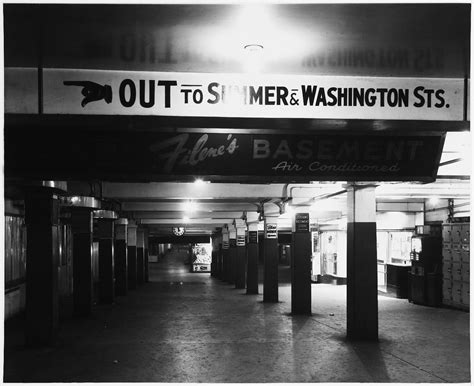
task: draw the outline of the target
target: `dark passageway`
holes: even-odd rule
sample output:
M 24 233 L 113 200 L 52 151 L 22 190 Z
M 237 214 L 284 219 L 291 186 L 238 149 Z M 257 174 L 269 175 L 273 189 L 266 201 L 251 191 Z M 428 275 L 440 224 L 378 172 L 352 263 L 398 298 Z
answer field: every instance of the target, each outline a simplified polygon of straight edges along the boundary
M 303 1 L 241 2 L 156 1 L 151 4 L 3 4 L 4 36 L 4 163 L 4 380 L 8 382 L 187 382 L 226 383 L 365 382 L 470 382 L 470 242 L 472 138 L 470 130 L 471 3 L 382 4 Z
M 5 382 L 290 382 L 331 382 L 335 381 L 378 382 L 461 382 L 469 380 L 468 337 L 469 314 L 459 311 L 416 306 L 404 300 L 379 296 L 381 327 L 381 343 L 350 343 L 345 340 L 345 286 L 313 284 L 313 316 L 290 316 L 290 284 L 280 284 L 280 303 L 262 303 L 261 285 L 259 295 L 250 295 L 204 273 L 189 273 L 189 266 L 184 265 L 185 253 L 173 251 L 159 263 L 150 263 L 150 282 L 116 299 L 114 305 L 96 305 L 92 316 L 62 321 L 58 344 L 52 348 L 30 349 L 24 347 L 22 323 L 19 319 L 7 322 L 5 348 Z M 441 329 L 446 333 L 443 337 L 438 336 Z M 286 267 L 279 267 L 284 276 Z M 435 339 L 438 343 L 436 347 L 431 344 Z

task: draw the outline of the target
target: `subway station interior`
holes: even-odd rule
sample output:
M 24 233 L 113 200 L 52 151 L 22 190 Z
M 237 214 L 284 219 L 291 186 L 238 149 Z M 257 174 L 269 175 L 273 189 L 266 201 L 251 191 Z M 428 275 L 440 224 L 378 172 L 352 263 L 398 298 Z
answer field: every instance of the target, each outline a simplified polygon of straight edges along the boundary
M 285 383 L 322 382 L 417 383 L 470 383 L 470 213 L 471 203 L 470 63 L 471 3 L 370 3 L 222 2 L 141 4 L 3 4 L 4 52 L 4 112 L 3 117 L 4 267 L 3 382 L 46 382 Z

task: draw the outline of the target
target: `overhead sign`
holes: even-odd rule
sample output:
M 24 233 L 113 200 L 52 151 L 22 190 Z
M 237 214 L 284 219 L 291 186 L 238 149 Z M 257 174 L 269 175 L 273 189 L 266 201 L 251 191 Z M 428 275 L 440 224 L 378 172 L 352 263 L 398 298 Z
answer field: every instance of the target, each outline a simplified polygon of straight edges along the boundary
M 290 135 L 193 133 L 115 132 L 92 133 L 74 137 L 74 143 L 67 147 L 56 147 L 54 141 L 61 129 L 50 133 L 38 132 L 29 132 L 29 141 L 24 142 L 24 134 L 13 132 L 6 138 L 5 155 L 5 175 L 23 176 L 43 169 L 49 178 L 68 179 L 87 177 L 102 179 L 156 180 L 184 179 L 196 176 L 221 176 L 233 180 L 257 181 L 262 177 L 267 180 L 292 182 L 317 180 L 354 181 L 433 181 L 436 175 L 445 135 L 353 134 L 340 133 L 336 134 Z
M 218 117 L 352 119 L 412 120 L 436 120 L 459 121 L 464 119 L 464 79 L 453 79 L 332 76 L 248 74 L 225 74 L 158 72 L 138 72 L 72 69 L 43 69 L 43 110 L 45 114 L 78 114 Z
M 236 244 L 236 246 L 245 246 L 245 235 L 237 235 Z
M 258 231 L 249 231 L 248 234 L 249 244 L 257 244 L 258 242 Z
M 265 226 L 265 238 L 268 239 L 276 239 L 277 237 L 277 224 L 275 223 L 266 223 Z
M 309 213 L 297 213 L 296 212 L 294 222 L 295 220 L 295 232 L 298 233 L 306 233 L 310 231 L 310 222 Z
M 150 141 L 147 148 L 155 155 L 151 161 L 162 174 L 189 175 L 229 175 L 286 177 L 306 177 L 310 180 L 382 180 L 386 181 L 407 180 L 425 180 L 434 179 L 438 166 L 444 140 L 444 135 L 430 136 L 361 135 L 256 135 L 223 134 L 177 134 L 156 142 Z

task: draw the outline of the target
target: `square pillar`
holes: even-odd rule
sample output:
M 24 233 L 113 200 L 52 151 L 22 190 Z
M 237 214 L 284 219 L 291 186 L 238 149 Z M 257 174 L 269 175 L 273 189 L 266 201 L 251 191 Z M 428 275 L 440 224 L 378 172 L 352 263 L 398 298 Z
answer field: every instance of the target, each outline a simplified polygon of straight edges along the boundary
M 53 191 L 47 188 L 27 190 L 25 200 L 25 221 L 27 230 L 26 269 L 26 317 L 25 334 L 26 346 L 41 346 L 54 344 L 57 335 L 59 315 L 58 306 L 59 297 L 58 290 L 59 244 L 59 198 Z
M 266 216 L 264 220 L 264 275 L 263 298 L 263 302 L 278 302 L 278 235 L 277 231 L 278 225 L 278 217 L 274 216 Z
M 145 282 L 149 282 L 149 229 L 145 227 L 144 232 L 144 280 Z
M 291 310 L 292 314 L 304 314 L 311 315 L 311 243 L 310 218 L 308 212 L 296 212 L 293 218 L 292 233 L 292 242 L 291 273 Z
M 145 277 L 144 253 L 144 229 L 140 227 L 138 228 L 137 229 L 137 246 L 136 250 L 137 272 L 137 285 L 140 285 L 144 283 Z
M 348 221 L 347 226 L 347 335 L 348 339 L 378 340 L 378 312 L 377 263 L 376 232 L 376 209 L 375 186 L 371 185 L 352 185 L 348 187 L 347 196 Z
M 211 237 L 211 244 L 212 248 L 211 257 L 211 277 L 217 277 L 217 249 L 216 244 L 217 246 L 217 236 L 218 235 L 214 234 Z
M 227 281 L 231 284 L 235 284 L 236 280 L 236 257 L 237 253 L 236 238 L 236 229 L 233 225 L 229 227 L 229 259 L 228 257 L 229 263 L 229 272 Z
M 246 283 L 246 233 L 246 228 L 244 220 L 236 221 L 236 248 L 235 283 L 235 288 L 240 289 L 245 289 Z
M 94 214 L 97 220 L 97 237 L 99 245 L 99 302 L 105 304 L 109 304 L 113 303 L 115 296 L 114 253 L 114 222 L 115 218 L 102 218 L 96 216 L 97 212 L 114 212 L 108 211 L 96 211 Z
M 137 225 L 129 222 L 127 229 L 127 244 L 128 266 L 128 289 L 137 289 Z
M 115 221 L 115 232 L 114 251 L 115 263 L 114 267 L 115 279 L 115 291 L 116 295 L 126 295 L 128 290 L 128 252 L 127 241 L 128 229 L 127 231 L 128 221 L 126 218 L 121 218 Z
M 217 278 L 222 280 L 223 276 L 222 255 L 222 233 L 217 234 L 216 246 L 217 250 L 216 251 L 217 262 L 216 263 L 216 276 Z
M 222 280 L 227 282 L 228 281 L 229 281 L 230 270 L 229 265 L 229 235 L 228 230 L 227 228 L 223 228 L 222 233 L 222 266 L 223 270 L 222 275 Z
M 73 282 L 74 314 L 77 316 L 86 316 L 91 314 L 93 302 L 93 288 L 92 265 L 93 233 L 93 209 L 86 207 L 71 207 L 71 217 L 73 237 Z
M 259 251 L 258 244 L 258 223 L 248 224 L 247 256 L 247 294 L 258 294 L 258 255 Z

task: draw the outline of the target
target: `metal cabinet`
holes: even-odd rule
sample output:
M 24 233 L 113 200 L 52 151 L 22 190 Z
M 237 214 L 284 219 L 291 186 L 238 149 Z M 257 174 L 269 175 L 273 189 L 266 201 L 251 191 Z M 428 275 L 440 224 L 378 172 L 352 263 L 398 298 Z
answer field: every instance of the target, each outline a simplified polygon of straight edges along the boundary
M 410 289 L 411 295 L 410 299 L 413 303 L 432 306 L 439 306 L 442 302 L 442 243 L 442 234 L 440 226 L 429 226 L 429 233 L 418 233 L 419 226 L 417 229 L 417 235 L 412 237 L 411 265 L 410 280 Z
M 453 262 L 452 267 L 452 273 L 451 271 L 452 276 L 452 280 L 459 281 L 461 281 L 461 266 L 462 266 L 461 262 Z
M 452 276 L 453 264 L 452 265 L 451 261 L 446 261 L 444 262 L 443 263 L 443 267 L 442 271 L 443 275 L 443 278 L 450 277 Z
M 452 285 L 453 283 L 451 279 L 443 279 L 443 287 L 442 291 L 443 295 L 443 304 L 448 305 L 452 305 Z
M 443 304 L 449 306 L 465 310 L 469 310 L 470 289 L 470 223 L 455 223 L 453 224 L 443 224 L 442 237 L 443 235 L 443 287 L 442 294 Z

